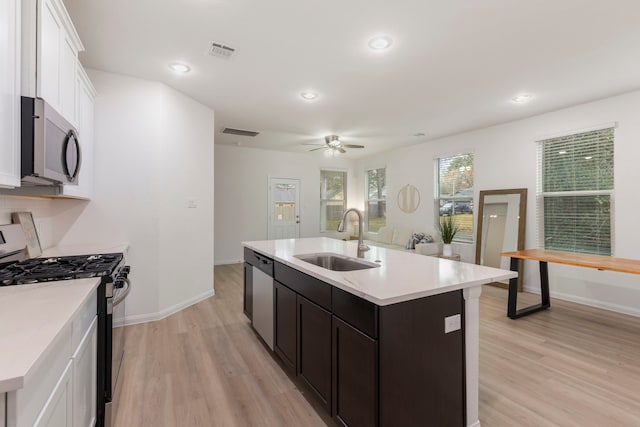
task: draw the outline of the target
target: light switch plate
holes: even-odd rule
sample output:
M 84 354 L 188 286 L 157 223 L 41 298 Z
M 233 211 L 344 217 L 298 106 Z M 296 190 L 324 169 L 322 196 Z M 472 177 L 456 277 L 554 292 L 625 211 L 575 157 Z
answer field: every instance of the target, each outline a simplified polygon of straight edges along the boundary
M 453 332 L 461 329 L 461 315 L 459 314 L 458 314 L 450 316 L 446 317 L 445 316 L 444 329 L 445 334 Z

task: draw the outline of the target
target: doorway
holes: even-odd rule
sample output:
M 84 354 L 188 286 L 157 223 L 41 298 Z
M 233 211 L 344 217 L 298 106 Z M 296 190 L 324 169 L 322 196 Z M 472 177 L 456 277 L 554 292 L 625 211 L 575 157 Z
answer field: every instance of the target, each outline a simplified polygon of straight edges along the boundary
M 280 178 L 270 178 L 269 186 L 268 229 L 268 239 L 275 239 L 300 238 L 300 215 L 299 211 L 300 199 L 300 180 L 296 179 Z

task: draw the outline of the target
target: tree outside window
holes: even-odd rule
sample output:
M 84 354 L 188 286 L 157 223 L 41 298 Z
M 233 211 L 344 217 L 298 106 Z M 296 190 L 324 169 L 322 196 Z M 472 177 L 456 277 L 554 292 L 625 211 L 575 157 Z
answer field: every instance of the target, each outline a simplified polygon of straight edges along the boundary
M 365 209 L 365 229 L 370 232 L 376 232 L 382 227 L 386 225 L 386 168 L 380 168 L 366 171 L 366 186 L 365 190 L 366 194 Z
M 322 170 L 320 182 L 320 232 L 332 231 L 336 231 L 343 213 L 346 209 L 346 189 L 347 173 L 343 171 L 338 171 Z

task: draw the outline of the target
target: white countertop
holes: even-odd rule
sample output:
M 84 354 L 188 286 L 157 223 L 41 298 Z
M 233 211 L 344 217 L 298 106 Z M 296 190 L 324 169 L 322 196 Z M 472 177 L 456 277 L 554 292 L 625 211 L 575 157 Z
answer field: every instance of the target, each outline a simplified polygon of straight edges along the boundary
M 25 382 L 47 353 L 55 339 L 74 317 L 79 308 L 86 302 L 100 282 L 99 278 L 82 279 L 11 286 L 0 286 L 0 350 L 0 393 L 11 391 L 24 387 Z M 106 247 L 97 245 L 66 247 L 54 247 L 43 252 L 42 257 L 100 253 L 123 252 L 129 247 L 124 244 Z
M 294 255 L 328 252 L 336 253 L 356 258 L 358 241 L 345 241 L 328 238 L 291 239 L 242 242 L 243 245 L 307 274 L 374 303 L 382 306 L 461 289 L 469 288 L 496 281 L 504 280 L 518 276 L 516 272 L 395 250 L 371 246 L 370 250 L 364 254 L 364 259 L 370 262 L 380 261 L 380 267 L 347 272 L 331 271 L 295 258 Z
M 93 278 L 4 287 L 0 288 L 0 346 L 3 350 L 0 354 L 0 393 L 22 388 L 29 373 L 37 366 L 38 362 L 61 331 L 72 319 L 76 312 L 80 308 L 100 282 L 100 278 Z

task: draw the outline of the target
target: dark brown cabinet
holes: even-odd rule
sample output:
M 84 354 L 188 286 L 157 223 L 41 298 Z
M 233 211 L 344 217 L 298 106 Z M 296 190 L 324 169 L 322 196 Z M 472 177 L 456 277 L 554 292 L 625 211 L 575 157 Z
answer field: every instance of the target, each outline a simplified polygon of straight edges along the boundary
M 333 418 L 340 426 L 359 427 L 377 426 L 378 400 L 377 392 L 378 364 L 378 342 L 333 315 L 332 324 L 332 345 L 333 349 L 332 368 L 332 398 Z
M 244 296 L 243 301 L 243 311 L 246 316 L 252 321 L 253 301 L 253 274 L 252 265 L 246 262 L 244 264 L 244 285 L 243 292 Z
M 330 412 L 331 406 L 331 313 L 301 296 L 297 295 L 298 311 L 298 346 L 297 373 L 300 379 L 307 384 L 320 400 L 323 406 Z
M 276 261 L 274 268 L 274 349 L 285 365 L 317 398 L 338 425 L 347 427 L 438 426 L 463 426 L 465 422 L 465 395 L 464 328 L 445 333 L 445 319 L 450 316 L 460 315 L 464 326 L 464 302 L 461 290 L 384 306 L 377 305 Z
M 461 324 L 464 325 L 464 302 L 461 291 L 451 292 L 380 307 L 379 364 L 380 426 L 416 426 L 457 427 L 465 425 L 465 396 L 464 329 L 459 329 L 445 334 L 445 317 L 461 314 Z
M 295 374 L 297 370 L 296 357 L 297 359 L 297 294 L 293 291 L 275 280 L 274 293 L 274 351 L 282 360 L 291 373 Z

